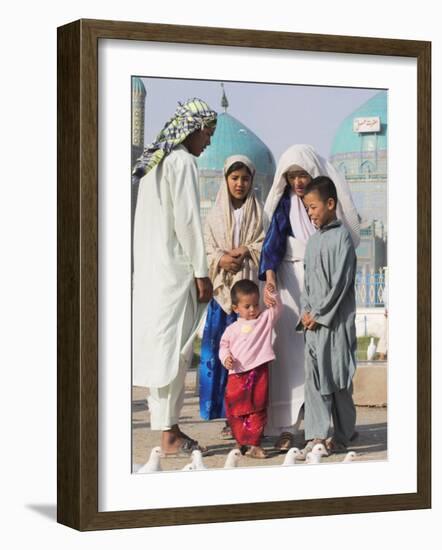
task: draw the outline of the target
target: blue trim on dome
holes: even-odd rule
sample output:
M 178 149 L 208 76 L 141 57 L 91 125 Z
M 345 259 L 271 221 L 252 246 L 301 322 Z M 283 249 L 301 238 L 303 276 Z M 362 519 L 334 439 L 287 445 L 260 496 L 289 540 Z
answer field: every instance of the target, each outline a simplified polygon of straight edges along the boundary
M 146 89 L 142 81 L 139 77 L 132 77 L 132 93 L 145 96 L 146 94 Z
M 256 166 L 257 173 L 274 175 L 276 167 L 275 160 L 269 148 L 248 128 L 228 113 L 222 113 L 218 115 L 217 127 L 210 145 L 197 160 L 198 166 L 200 170 L 209 170 L 222 171 L 224 166 L 225 159 L 232 155 L 240 154 L 248 156 Z

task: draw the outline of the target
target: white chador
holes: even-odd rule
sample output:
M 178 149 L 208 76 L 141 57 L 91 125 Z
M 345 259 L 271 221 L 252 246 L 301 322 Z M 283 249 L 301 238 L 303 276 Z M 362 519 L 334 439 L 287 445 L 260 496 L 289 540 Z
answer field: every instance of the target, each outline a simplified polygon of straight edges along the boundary
M 208 271 L 199 211 L 198 176 L 196 160 L 183 145 L 178 145 L 164 160 L 141 179 L 134 222 L 133 334 L 133 384 L 154 389 L 164 388 L 183 375 L 192 357 L 192 340 L 206 305 L 197 301 L 195 278 L 208 277 Z
M 304 256 L 307 240 L 316 231 L 309 219 L 301 198 L 292 193 L 290 200 L 289 222 L 294 236 L 287 236 L 285 254 L 277 270 L 277 284 L 283 306 L 283 311 L 275 328 L 275 336 L 274 347 L 276 358 L 270 370 L 270 381 L 268 419 L 266 430 L 267 435 L 277 435 L 284 431 L 292 432 L 304 400 L 304 344 L 303 335 L 294 331 L 301 311 L 300 298 L 304 281 Z M 293 145 L 280 157 L 272 187 L 265 203 L 263 220 L 264 228 L 267 233 L 273 216 L 284 193 L 287 186 L 286 173 L 290 170 L 304 170 L 313 178 L 320 175 L 329 176 L 335 183 L 338 195 L 338 205 L 337 214 L 350 231 L 355 247 L 359 245 L 359 220 L 347 182 L 334 168 L 330 163 L 318 155 L 310 145 Z M 263 250 L 263 255 L 269 243 L 267 234 Z

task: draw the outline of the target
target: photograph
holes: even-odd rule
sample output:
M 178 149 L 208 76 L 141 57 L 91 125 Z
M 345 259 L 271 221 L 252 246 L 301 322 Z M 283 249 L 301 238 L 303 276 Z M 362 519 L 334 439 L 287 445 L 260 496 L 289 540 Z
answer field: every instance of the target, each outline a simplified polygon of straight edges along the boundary
M 430 43 L 402 40 L 174 26 L 115 21 L 83 20 L 59 28 L 58 207 L 58 521 L 82 530 L 284 518 L 424 508 L 430 506 L 430 334 L 428 330 L 430 281 L 428 194 L 430 179 L 429 91 Z M 404 222 L 408 252 L 404 258 Z
M 442 516 L 442 414 L 441 323 L 438 306 L 442 306 L 441 263 L 442 139 L 442 36 L 438 3 L 429 0 L 402 4 L 377 0 L 361 5 L 350 0 L 260 3 L 252 0 L 140 2 L 134 1 L 25 2 L 4 3 L 2 39 L 2 260 L 2 442 L 3 548 L 56 550 L 230 549 L 237 546 L 258 550 L 339 546 L 351 550 L 416 550 L 439 541 Z
M 133 75 L 131 79 L 131 165 L 127 179 L 131 200 L 132 232 L 132 473 L 140 474 L 179 470 L 328 464 L 388 460 L 388 100 L 388 89 L 168 78 Z

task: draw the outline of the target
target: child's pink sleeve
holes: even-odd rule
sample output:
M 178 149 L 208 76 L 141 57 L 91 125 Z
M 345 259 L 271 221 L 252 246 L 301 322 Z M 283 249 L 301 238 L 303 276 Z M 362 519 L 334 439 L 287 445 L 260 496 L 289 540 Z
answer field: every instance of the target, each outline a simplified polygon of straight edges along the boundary
M 225 362 L 225 360 L 230 353 L 230 332 L 229 327 L 227 327 L 224 332 L 222 336 L 220 341 L 219 352 L 219 357 L 222 364 L 223 366 Z
M 275 292 L 276 293 L 271 294 L 271 297 L 275 299 L 275 305 L 269 308 L 269 314 L 271 321 L 272 325 L 274 325 L 281 314 L 282 310 L 282 304 L 279 293 Z

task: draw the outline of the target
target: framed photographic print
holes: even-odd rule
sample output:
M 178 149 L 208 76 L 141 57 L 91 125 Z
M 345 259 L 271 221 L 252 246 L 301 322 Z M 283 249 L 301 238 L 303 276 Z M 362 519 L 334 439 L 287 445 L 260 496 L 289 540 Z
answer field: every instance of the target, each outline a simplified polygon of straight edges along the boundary
M 79 20 L 58 30 L 58 521 L 80 530 L 91 530 L 427 508 L 431 506 L 430 277 L 431 220 L 430 43 L 389 39 L 316 35 L 89 20 Z M 147 467 L 151 450 L 165 444 L 151 419 L 155 396 L 133 377 L 137 301 L 131 296 L 134 282 L 134 214 L 142 199 L 150 210 L 149 239 L 158 244 L 166 231 L 163 218 L 156 218 L 167 198 L 158 191 L 159 205 L 138 191 L 146 172 L 136 173 L 141 159 L 152 161 L 148 146 L 173 122 L 175 109 L 185 108 L 193 98 L 204 101 L 203 111 L 217 111 L 216 127 L 198 151 L 184 141 L 198 171 L 197 207 L 174 210 L 175 218 L 187 211 L 185 223 L 209 216 L 226 177 L 224 161 L 235 154 L 250 160 L 253 192 L 263 204 L 269 197 L 285 153 L 295 145 L 312 144 L 319 168 L 311 177 L 328 175 L 349 188 L 359 215 L 360 237 L 356 250 L 356 329 L 358 350 L 353 399 L 356 405 L 358 438 L 351 445 L 358 457 L 349 465 L 341 464 L 343 454 L 331 454 L 318 467 L 299 461 L 292 467 L 281 467 L 286 455 L 280 453 L 282 423 L 274 433 L 266 433 L 262 445 L 269 458 L 241 456 L 237 467 L 222 467 L 236 440 L 229 438 L 223 410 L 207 419 L 205 391 L 207 348 L 204 342 L 204 319 L 192 325 L 181 345 L 190 352 L 180 391 L 179 426 L 209 448 L 202 470 L 185 472 L 195 441 L 184 452 L 160 457 L 161 470 Z M 146 305 L 151 326 L 167 327 L 171 348 L 180 339 L 168 319 L 185 317 L 186 307 L 167 301 L 162 280 L 151 285 Z M 167 155 L 183 146 L 183 135 L 167 133 L 168 148 L 156 147 Z M 285 437 L 289 447 L 303 447 L 303 431 Z M 308 168 L 293 161 L 286 168 L 299 172 Z M 164 256 L 149 258 L 149 265 L 159 265 Z M 181 192 L 177 205 L 189 205 Z M 205 278 L 195 270 L 190 280 Z M 168 304 L 162 316 L 158 313 L 161 303 Z

